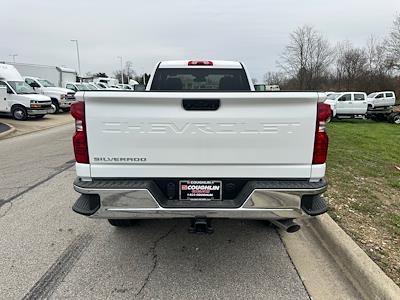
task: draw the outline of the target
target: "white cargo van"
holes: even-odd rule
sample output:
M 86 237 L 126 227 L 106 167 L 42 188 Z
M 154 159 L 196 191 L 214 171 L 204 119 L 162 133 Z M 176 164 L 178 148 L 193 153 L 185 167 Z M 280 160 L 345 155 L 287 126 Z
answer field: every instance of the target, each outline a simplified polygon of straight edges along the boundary
M 12 115 L 14 119 L 21 120 L 25 120 L 30 116 L 34 116 L 40 118 L 52 111 L 51 100 L 48 96 L 37 94 L 24 80 L 14 66 L 6 64 L 0 64 L 0 87 L 4 87 L 0 89 L 0 113 L 5 114 Z
M 40 78 L 35 77 L 25 76 L 24 78 L 25 82 L 31 86 L 35 91 L 39 93 L 50 97 L 56 113 L 61 110 L 65 111 L 69 111 L 71 105 L 75 100 L 75 91 L 66 88 L 56 87 L 53 83 L 48 80 Z

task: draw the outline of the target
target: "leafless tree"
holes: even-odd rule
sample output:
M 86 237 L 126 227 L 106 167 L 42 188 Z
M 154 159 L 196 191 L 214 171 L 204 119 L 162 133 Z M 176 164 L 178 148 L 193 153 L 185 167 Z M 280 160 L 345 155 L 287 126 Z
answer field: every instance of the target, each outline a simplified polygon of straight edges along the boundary
M 367 67 L 368 67 L 367 71 L 371 74 L 382 75 L 386 75 L 390 70 L 388 63 L 388 52 L 386 48 L 383 43 L 378 41 L 375 37 L 371 36 L 367 41 L 366 49 Z
M 131 79 L 135 77 L 136 75 L 136 73 L 132 67 L 133 63 L 131 61 L 127 61 L 125 64 L 124 73 L 124 83 L 129 83 L 129 79 Z M 121 70 L 118 70 L 114 71 L 114 77 L 117 79 L 121 82 Z
M 312 27 L 306 25 L 301 27 L 300 27 L 290 34 L 290 41 L 283 53 L 279 62 L 278 60 L 278 66 L 290 77 L 297 79 L 299 89 L 317 89 L 321 83 L 321 79 L 326 73 L 332 61 L 332 50 L 327 40 L 318 32 Z
M 400 70 L 400 13 L 395 19 L 393 23 L 393 27 L 386 42 L 389 55 L 390 63 L 391 67 L 396 68 L 394 69 Z
M 128 78 L 134 78 L 132 77 L 136 76 L 136 72 L 134 70 L 132 66 L 133 66 L 133 63 L 130 61 L 126 61 L 125 67 L 125 71 L 126 73 Z
M 282 72 L 267 72 L 264 76 L 264 80 L 267 85 L 275 85 L 284 86 L 287 80 L 285 76 Z
M 348 90 L 359 87 L 359 81 L 365 76 L 365 72 L 367 68 L 367 55 L 365 50 L 360 48 L 355 48 L 349 41 L 341 43 L 337 46 L 336 65 L 336 75 L 338 82 L 338 89 L 344 88 Z
M 385 90 L 393 90 L 400 96 L 400 14 L 395 18 L 391 32 L 385 39 L 379 40 L 371 36 L 364 47 L 356 47 L 349 42 L 341 42 L 333 49 L 320 33 L 309 26 L 300 27 L 290 34 L 289 44 L 285 48 L 277 64 L 282 72 L 269 72 L 265 74 L 264 79 L 267 84 L 278 84 L 284 89 L 316 89 L 329 91 L 354 90 L 364 91 L 368 93 Z

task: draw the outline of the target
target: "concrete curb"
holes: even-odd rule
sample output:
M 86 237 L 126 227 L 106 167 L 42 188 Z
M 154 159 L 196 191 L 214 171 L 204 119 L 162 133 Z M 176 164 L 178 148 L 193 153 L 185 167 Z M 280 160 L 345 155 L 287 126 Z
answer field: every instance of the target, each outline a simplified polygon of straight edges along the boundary
M 304 223 L 309 224 L 325 248 L 329 252 L 341 269 L 345 272 L 346 276 L 365 299 L 400 299 L 400 289 L 368 256 L 339 226 L 327 213 L 318 217 L 304 220 Z
M 17 130 L 16 129 L 14 126 L 13 126 L 5 122 L 0 122 L 8 126 L 10 128 L 7 131 L 0 133 L 0 139 L 1 139 L 7 136 Z

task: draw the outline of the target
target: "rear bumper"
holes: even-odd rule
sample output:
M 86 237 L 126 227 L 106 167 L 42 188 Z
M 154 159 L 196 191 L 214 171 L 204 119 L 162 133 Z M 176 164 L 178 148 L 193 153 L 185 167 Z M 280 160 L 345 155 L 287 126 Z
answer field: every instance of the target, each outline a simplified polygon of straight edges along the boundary
M 316 182 L 286 180 L 278 181 L 267 180 L 263 181 L 249 181 L 233 202 L 232 200 L 203 202 L 195 204 L 189 201 L 177 201 L 165 199 L 163 195 L 152 180 L 99 180 L 88 182 L 77 179 L 74 183 L 74 189 L 82 194 L 73 207 L 75 212 L 95 218 L 122 219 L 160 219 L 204 217 L 211 218 L 248 219 L 270 220 L 283 219 L 292 219 L 310 215 L 318 215 L 327 211 L 327 207 L 321 195 L 327 189 L 327 183 L 324 179 Z M 232 202 L 232 206 L 224 204 Z M 235 207 L 239 200 L 239 205 Z

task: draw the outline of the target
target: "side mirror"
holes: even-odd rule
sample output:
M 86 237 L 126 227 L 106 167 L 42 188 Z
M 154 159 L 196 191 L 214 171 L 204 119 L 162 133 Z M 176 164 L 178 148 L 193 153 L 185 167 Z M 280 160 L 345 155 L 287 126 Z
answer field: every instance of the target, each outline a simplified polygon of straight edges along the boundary
M 136 84 L 138 85 L 134 85 L 134 91 L 144 91 L 146 90 L 146 86 L 142 84 Z
M 5 100 L 6 100 L 7 94 L 7 88 L 4 86 L 0 86 L 0 101 Z

